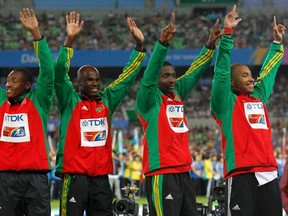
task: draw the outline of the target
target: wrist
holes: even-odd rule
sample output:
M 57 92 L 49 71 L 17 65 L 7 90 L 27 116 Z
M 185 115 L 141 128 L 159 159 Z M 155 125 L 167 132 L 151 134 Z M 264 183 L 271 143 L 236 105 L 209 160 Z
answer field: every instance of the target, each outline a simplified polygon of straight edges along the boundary
M 71 47 L 72 47 L 72 45 L 74 41 L 75 38 L 73 37 L 68 37 L 67 35 L 65 42 L 64 41 L 64 46 Z
M 225 27 L 224 28 L 224 32 L 223 33 L 227 35 L 232 35 L 233 32 L 233 28 Z
M 163 46 L 168 46 L 168 41 L 159 40 L 160 44 L 165 45 Z
M 282 44 L 282 42 L 280 41 L 274 40 L 273 43 L 278 44 Z
M 139 51 L 144 51 L 144 44 L 142 43 L 138 43 L 137 41 L 135 49 Z

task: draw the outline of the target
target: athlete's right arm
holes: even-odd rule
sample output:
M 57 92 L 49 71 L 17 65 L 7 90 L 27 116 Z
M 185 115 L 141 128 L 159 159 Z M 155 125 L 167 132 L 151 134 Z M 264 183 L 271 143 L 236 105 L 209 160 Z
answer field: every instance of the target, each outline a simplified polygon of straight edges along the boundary
M 164 45 L 159 42 L 157 42 L 153 52 L 150 58 L 147 66 L 144 72 L 144 73 L 136 98 L 136 108 L 138 112 L 146 113 L 149 109 L 153 107 L 155 102 L 158 85 L 157 85 L 160 72 L 168 51 L 168 46 Z
M 61 114 L 63 113 L 67 104 L 72 97 L 72 93 L 74 92 L 74 88 L 72 84 L 68 75 L 70 68 L 70 62 L 73 55 L 73 51 L 72 46 L 73 42 L 78 35 L 81 31 L 85 22 L 81 21 L 80 23 L 80 14 L 73 11 L 66 15 L 66 30 L 67 36 L 63 46 L 60 47 L 59 55 L 58 55 L 55 66 L 55 91 L 57 99 L 58 108 Z
M 233 31 L 241 20 L 238 16 L 238 14 L 236 11 L 236 4 L 233 8 L 225 17 L 224 22 L 224 35 L 219 44 L 218 52 L 214 69 L 214 75 L 212 84 L 211 97 L 211 110 L 212 114 L 226 112 L 227 108 L 231 94 L 231 74 L 230 67 L 231 51 L 233 47 L 233 40 L 231 39 L 231 35 Z
M 158 78 L 165 60 L 168 50 L 168 43 L 175 35 L 176 31 L 174 23 L 175 21 L 175 15 L 172 11 L 170 22 L 161 32 L 159 39 L 156 44 L 152 54 L 150 58 L 146 69 L 145 69 L 144 73 L 136 98 L 136 108 L 137 112 L 144 113 L 148 112 L 154 105 L 156 100 L 156 96 L 158 87 Z
M 58 108 L 60 113 L 63 113 L 65 108 L 68 103 L 73 91 L 74 91 L 73 85 L 70 81 L 68 74 L 70 67 L 70 63 L 71 59 L 73 56 L 73 49 L 69 47 L 61 46 L 60 49 L 55 65 L 55 85 L 54 85 Z
M 212 83 L 211 98 L 211 108 L 212 114 L 225 112 L 224 111 L 227 109 L 228 103 L 229 94 L 231 94 L 231 82 L 230 63 L 231 51 L 233 44 L 233 43 L 232 39 L 228 36 L 224 35 L 222 39 L 220 40 L 214 70 L 214 74 Z

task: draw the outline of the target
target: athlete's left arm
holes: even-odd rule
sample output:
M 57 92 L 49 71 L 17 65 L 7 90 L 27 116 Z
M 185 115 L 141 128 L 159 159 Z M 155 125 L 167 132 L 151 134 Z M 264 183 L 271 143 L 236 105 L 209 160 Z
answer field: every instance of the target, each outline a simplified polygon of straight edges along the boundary
M 204 47 L 202 49 L 200 53 L 196 58 L 184 75 L 177 79 L 176 84 L 175 90 L 177 91 L 182 99 L 182 100 L 187 96 L 197 83 L 201 77 L 201 76 L 205 70 L 206 71 L 210 64 L 211 64 L 215 51 L 216 44 L 218 40 L 218 39 L 222 37 L 222 33 L 220 28 L 218 27 L 219 25 L 219 19 L 217 19 L 212 29 L 211 30 L 208 40 Z
M 54 92 L 54 63 L 53 58 L 47 43 L 45 39 L 40 39 L 42 40 L 36 41 L 33 43 L 36 55 L 38 57 L 39 67 L 39 75 L 37 79 L 37 85 L 36 90 L 37 96 L 40 102 L 42 107 L 47 114 L 50 110 L 51 105 Z
M 274 18 L 273 27 L 274 39 L 273 43 L 270 47 L 270 49 L 260 72 L 260 76 L 257 80 L 255 86 L 254 92 L 253 92 L 252 96 L 259 97 L 266 105 L 273 88 L 275 82 L 275 78 L 279 67 L 281 63 L 284 53 L 284 49 L 282 43 L 286 28 L 285 26 L 281 24 L 277 24 L 276 17 L 275 15 Z
M 260 76 L 257 78 L 252 96 L 254 96 L 261 99 L 266 105 L 267 103 L 274 86 L 276 76 L 284 54 L 284 50 L 283 45 L 274 43 L 270 45 L 270 49 L 265 60 L 260 72 Z
M 33 9 L 23 8 L 20 12 L 20 16 L 19 18 L 24 28 L 30 32 L 34 39 L 33 43 L 35 52 L 38 59 L 39 67 L 39 75 L 37 81 L 36 93 L 37 101 L 39 101 L 41 107 L 46 114 L 50 111 L 50 107 L 52 103 L 53 92 L 54 82 L 54 64 L 51 52 L 46 41 L 42 36 L 40 32 L 37 18 Z
M 189 68 L 185 73 L 185 74 L 180 77 L 176 80 L 176 85 L 175 89 L 179 94 L 182 99 L 183 100 L 191 91 L 197 83 L 201 77 L 203 73 L 204 72 L 205 72 L 211 63 L 215 52 L 215 50 L 209 49 L 205 46 L 204 46 L 201 51 L 197 57 L 193 62 Z
M 104 101 L 105 100 L 105 96 L 108 101 L 110 111 L 111 115 L 115 110 L 123 98 L 127 95 L 137 76 L 142 66 L 146 53 L 145 51 L 138 51 L 135 48 L 130 56 L 130 60 L 129 61 L 123 69 L 123 71 L 121 75 L 103 91 L 101 95 Z

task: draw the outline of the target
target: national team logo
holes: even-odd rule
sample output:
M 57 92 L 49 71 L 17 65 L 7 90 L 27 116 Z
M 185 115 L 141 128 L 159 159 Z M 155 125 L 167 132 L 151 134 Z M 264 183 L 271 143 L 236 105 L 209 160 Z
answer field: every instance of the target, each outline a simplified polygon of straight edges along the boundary
M 248 118 L 250 124 L 254 124 L 258 123 L 261 124 L 265 124 L 265 119 L 263 114 L 250 114 L 249 113 Z
M 91 142 L 96 141 L 101 141 L 106 140 L 106 131 L 104 130 L 102 131 L 91 131 L 85 132 L 83 133 L 85 141 Z
M 3 132 L 3 136 L 10 137 L 23 137 L 27 134 L 25 132 L 25 128 L 24 126 L 18 127 L 11 127 L 5 126 Z
M 184 119 L 182 118 L 178 118 L 173 117 L 169 118 L 169 120 L 171 124 L 173 127 L 182 128 L 184 127 Z

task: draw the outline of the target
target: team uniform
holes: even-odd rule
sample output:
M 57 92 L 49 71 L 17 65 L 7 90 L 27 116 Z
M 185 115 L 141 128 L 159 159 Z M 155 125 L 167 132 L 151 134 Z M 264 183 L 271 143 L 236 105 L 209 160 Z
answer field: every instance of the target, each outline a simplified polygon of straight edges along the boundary
M 37 80 L 37 85 L 36 89 L 21 96 L 16 100 L 7 100 L 5 89 L 0 89 L 0 129 L 1 133 L 0 140 L 0 151 L 1 155 L 0 160 L 0 216 L 29 215 L 33 215 L 46 216 L 50 215 L 50 201 L 49 186 L 47 174 L 50 170 L 49 151 L 49 146 L 46 137 L 48 115 L 51 106 L 54 89 L 54 64 L 51 53 L 45 39 L 33 42 L 36 55 L 39 59 L 40 73 Z
M 266 105 L 273 88 L 276 74 L 281 62 L 284 52 L 283 45 L 276 44 L 272 44 L 254 88 L 254 92 L 249 96 L 245 95 L 240 89 L 231 89 L 230 60 L 231 51 L 233 46 L 233 41 L 230 36 L 224 35 L 220 42 L 212 88 L 211 97 L 211 112 L 221 130 L 222 140 L 222 145 L 224 156 L 224 174 L 227 181 L 228 188 L 227 193 L 227 215 L 243 215 L 247 216 L 251 215 L 282 215 L 281 204 L 281 199 L 277 182 L 277 163 L 274 156 L 273 146 L 271 140 L 271 128 Z
M 195 195 L 190 174 L 192 160 L 189 149 L 188 129 L 182 100 L 187 96 L 200 78 L 202 73 L 207 69 L 211 62 L 213 57 L 214 51 L 204 47 L 198 56 L 184 75 L 177 79 L 174 93 L 172 97 L 166 96 L 157 86 L 159 75 L 169 48 L 163 45 L 159 42 L 157 42 L 146 69 L 136 98 L 136 111 L 144 130 L 143 147 L 144 145 L 143 160 L 143 170 L 146 177 L 145 180 L 146 189 L 149 206 L 149 215 L 166 215 L 197 215 Z
M 60 214 L 63 216 L 70 215 L 83 215 L 85 208 L 87 215 L 112 215 L 112 204 L 113 194 L 109 185 L 108 174 L 113 173 L 112 151 L 111 116 L 121 101 L 127 94 L 141 68 L 146 53 L 135 50 L 131 54 L 129 63 L 125 67 L 122 74 L 111 84 L 103 91 L 99 93 L 99 97 L 94 100 L 90 100 L 84 95 L 79 95 L 75 92 L 67 74 L 70 66 L 70 61 L 73 55 L 73 49 L 62 46 L 55 67 L 55 88 L 58 104 L 58 108 L 61 114 L 60 137 L 59 148 L 57 154 L 56 174 L 63 177 L 63 183 L 61 199 Z

